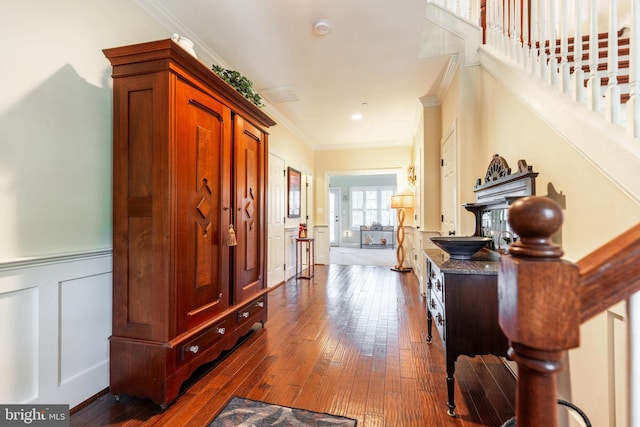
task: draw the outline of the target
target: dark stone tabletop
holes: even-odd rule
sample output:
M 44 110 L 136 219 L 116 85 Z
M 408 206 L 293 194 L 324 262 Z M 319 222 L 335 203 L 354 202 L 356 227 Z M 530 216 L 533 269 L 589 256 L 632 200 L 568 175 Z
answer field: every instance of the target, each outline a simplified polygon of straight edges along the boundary
M 437 266 L 442 273 L 457 274 L 476 274 L 497 275 L 500 255 L 496 252 L 486 249 L 482 249 L 471 257 L 471 259 L 465 260 L 451 259 L 449 255 L 441 249 L 436 248 L 434 249 L 424 249 L 423 254 Z

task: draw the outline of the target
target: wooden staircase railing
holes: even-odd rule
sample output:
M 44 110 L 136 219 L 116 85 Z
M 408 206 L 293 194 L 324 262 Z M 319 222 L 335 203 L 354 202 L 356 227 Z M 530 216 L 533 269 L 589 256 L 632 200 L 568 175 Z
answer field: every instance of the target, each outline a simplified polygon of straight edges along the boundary
M 519 364 L 516 395 L 516 418 L 518 427 L 556 427 L 558 423 L 556 405 L 556 373 L 563 369 L 563 355 L 565 351 L 579 346 L 579 325 L 618 302 L 626 299 L 640 289 L 640 223 L 574 264 L 562 259 L 563 250 L 551 242 L 551 237 L 562 225 L 562 210 L 554 201 L 545 197 L 524 197 L 513 203 L 509 211 L 509 221 L 514 232 L 520 236 L 520 240 L 510 246 L 509 255 L 501 257 L 498 278 L 500 312 L 499 317 L 500 325 L 511 343 L 510 356 Z

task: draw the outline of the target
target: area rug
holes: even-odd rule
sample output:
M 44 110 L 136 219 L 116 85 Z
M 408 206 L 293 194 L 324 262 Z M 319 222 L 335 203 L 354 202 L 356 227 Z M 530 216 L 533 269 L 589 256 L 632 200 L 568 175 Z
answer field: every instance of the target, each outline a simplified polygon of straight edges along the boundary
M 331 247 L 329 254 L 329 264 L 348 265 L 380 266 L 391 267 L 396 264 L 396 251 L 389 248 L 363 248 L 363 249 L 347 247 Z
M 208 426 L 211 427 L 237 427 L 244 426 L 259 427 L 274 426 L 283 427 L 287 426 L 306 427 L 338 426 L 351 427 L 357 426 L 357 421 L 350 418 L 281 406 L 234 396 Z

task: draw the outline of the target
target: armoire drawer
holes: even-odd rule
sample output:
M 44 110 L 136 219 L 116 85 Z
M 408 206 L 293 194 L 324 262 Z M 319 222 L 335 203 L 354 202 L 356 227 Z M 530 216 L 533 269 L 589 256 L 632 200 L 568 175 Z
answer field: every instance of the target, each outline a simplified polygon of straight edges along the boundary
M 265 301 L 263 296 L 237 311 L 237 323 L 242 323 L 256 314 L 264 310 L 265 308 Z
M 204 331 L 184 344 L 181 348 L 181 353 L 180 362 L 184 362 L 189 360 L 209 348 L 218 341 L 223 338 L 229 327 L 229 322 L 226 318 L 208 328 Z

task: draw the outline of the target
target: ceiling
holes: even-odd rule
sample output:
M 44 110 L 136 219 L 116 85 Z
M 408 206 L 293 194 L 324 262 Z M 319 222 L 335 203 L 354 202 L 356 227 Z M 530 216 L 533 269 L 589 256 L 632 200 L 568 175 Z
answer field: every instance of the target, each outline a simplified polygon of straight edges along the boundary
M 278 123 L 285 125 L 314 150 L 410 145 L 417 130 L 422 108 L 421 97 L 434 95 L 451 56 L 443 53 L 442 40 L 433 24 L 425 18 L 427 0 L 133 0 L 169 30 L 192 40 L 199 58 L 208 65 L 215 63 L 238 71 L 253 82 L 253 86 L 266 101 L 265 111 Z M 332 27 L 327 35 L 321 36 L 314 33 L 314 24 L 319 19 L 327 19 Z M 362 114 L 362 120 L 351 120 L 354 113 Z

